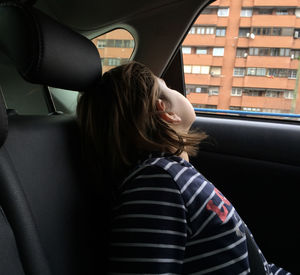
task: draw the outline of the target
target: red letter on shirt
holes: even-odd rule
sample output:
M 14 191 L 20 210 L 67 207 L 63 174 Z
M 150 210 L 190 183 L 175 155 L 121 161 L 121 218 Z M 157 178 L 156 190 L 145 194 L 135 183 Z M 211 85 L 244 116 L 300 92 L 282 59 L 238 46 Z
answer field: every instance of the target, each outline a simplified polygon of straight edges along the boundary
M 228 212 L 227 208 L 222 205 L 223 212 L 222 210 L 218 208 L 218 206 L 213 203 L 213 200 L 210 200 L 207 205 L 206 207 L 207 209 L 212 211 L 215 212 L 222 221 L 223 223 L 226 219 L 228 214 Z M 221 195 L 220 191 L 216 188 L 214 190 L 216 194 L 225 204 L 230 205 L 230 203 L 225 197 Z

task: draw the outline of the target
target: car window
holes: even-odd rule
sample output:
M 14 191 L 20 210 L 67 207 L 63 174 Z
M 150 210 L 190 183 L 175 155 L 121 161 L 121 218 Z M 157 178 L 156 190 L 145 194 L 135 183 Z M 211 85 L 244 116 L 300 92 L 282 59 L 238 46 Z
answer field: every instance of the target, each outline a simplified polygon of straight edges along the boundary
M 296 7 L 289 2 L 276 6 L 265 5 L 264 1 L 220 1 L 212 3 L 204 9 L 194 23 L 183 43 L 182 48 L 186 89 L 186 95 L 197 111 L 242 115 L 269 116 L 279 118 L 300 120 L 299 74 L 300 42 L 300 6 Z
M 0 93 L 2 93 L 6 104 L 8 109 L 13 109 L 19 114 L 48 114 L 48 108 L 46 103 L 45 94 L 44 88 L 42 86 L 29 83 L 24 80 L 20 75 L 16 69 L 14 64 L 4 55 L 0 53 Z
M 110 69 L 114 67 L 125 63 L 129 60 L 132 55 L 135 45 L 133 36 L 125 29 L 116 29 L 112 31 L 104 34 L 100 36 L 95 37 L 92 41 L 97 48 L 99 52 L 101 59 L 102 65 L 102 69 L 103 73 Z M 71 114 L 75 113 L 77 104 L 78 92 L 65 90 L 49 87 L 57 111 L 61 111 L 64 113 Z

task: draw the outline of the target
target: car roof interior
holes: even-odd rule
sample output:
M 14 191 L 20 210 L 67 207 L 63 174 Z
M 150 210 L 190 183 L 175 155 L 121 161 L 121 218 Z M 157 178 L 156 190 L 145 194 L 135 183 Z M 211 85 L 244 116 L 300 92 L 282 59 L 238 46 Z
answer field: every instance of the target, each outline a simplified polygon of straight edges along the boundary
M 81 155 L 80 139 L 75 116 L 62 114 L 55 109 L 48 91 L 48 86 L 75 91 L 86 90 L 96 84 L 101 74 L 101 60 L 90 39 L 117 28 L 125 28 L 134 35 L 135 43 L 132 59 L 148 65 L 157 76 L 164 76 L 167 84 L 184 93 L 182 64 L 180 47 L 189 29 L 203 8 L 212 1 L 200 0 L 162 0 L 144 1 L 130 0 L 126 1 L 76 0 L 0 1 L 0 199 L 0 274 L 25 275 L 51 275 L 102 274 L 105 269 L 105 257 L 101 255 L 107 251 L 107 244 L 105 240 L 107 216 L 101 198 L 102 194 L 93 183 L 98 180 L 89 177 Z M 235 147 L 232 143 L 232 132 L 222 128 L 216 118 L 204 117 L 197 119 L 204 126 L 211 127 L 212 134 L 224 133 L 218 146 L 224 154 L 233 155 L 232 150 L 238 150 L 239 157 L 251 157 L 255 162 L 254 167 L 264 162 L 263 152 L 270 148 L 275 148 L 275 141 L 268 149 L 252 151 L 247 146 L 246 142 L 248 131 L 241 134 L 244 142 Z M 257 143 L 259 139 L 268 140 L 275 132 L 275 138 L 278 142 L 283 137 L 281 131 L 277 131 L 275 123 L 266 126 L 266 130 L 260 130 L 262 124 L 235 119 L 236 124 L 232 124 L 231 120 L 222 121 L 238 135 L 238 130 L 242 128 L 255 129 L 261 133 L 249 143 Z M 282 162 L 277 167 L 283 166 L 291 173 L 290 180 L 299 176 L 299 149 L 291 150 L 289 155 L 283 148 L 271 154 L 268 165 Z M 211 144 L 208 144 L 207 154 L 203 153 L 203 161 L 214 166 L 215 158 L 223 161 L 222 156 L 210 152 Z M 295 144 L 300 130 L 294 125 L 286 124 L 283 128 L 287 129 L 291 143 Z M 28 109 L 34 110 L 33 114 L 23 115 L 22 105 Z M 7 107 L 5 103 L 11 100 L 17 102 L 16 107 Z M 44 106 L 40 104 L 39 98 L 46 98 Z M 27 100 L 30 94 L 35 94 L 34 100 Z M 285 261 L 291 263 L 292 259 Z

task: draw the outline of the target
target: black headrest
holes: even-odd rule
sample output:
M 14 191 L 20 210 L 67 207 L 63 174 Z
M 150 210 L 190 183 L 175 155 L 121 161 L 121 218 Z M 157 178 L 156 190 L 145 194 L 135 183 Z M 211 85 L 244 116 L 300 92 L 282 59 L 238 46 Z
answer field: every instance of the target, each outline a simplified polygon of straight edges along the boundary
M 101 60 L 97 48 L 90 40 L 83 36 L 62 25 L 45 14 L 35 8 L 12 1 L 7 1 L 0 4 L 0 50 L 10 57 L 15 64 L 19 72 L 27 81 L 70 90 L 85 90 L 94 84 L 101 75 L 102 71 L 101 64 Z
M 7 136 L 8 126 L 7 116 L 6 112 L 6 108 L 4 103 L 4 99 L 2 94 L 1 87 L 0 88 L 0 147 L 2 146 Z

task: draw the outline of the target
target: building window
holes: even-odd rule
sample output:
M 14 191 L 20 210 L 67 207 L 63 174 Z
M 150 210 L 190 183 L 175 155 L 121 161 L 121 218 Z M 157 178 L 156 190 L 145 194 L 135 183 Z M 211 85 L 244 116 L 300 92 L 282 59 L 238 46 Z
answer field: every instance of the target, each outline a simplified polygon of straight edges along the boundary
M 248 37 L 250 33 L 250 28 L 239 28 L 239 37 Z
M 219 8 L 217 14 L 217 15 L 221 17 L 225 17 L 229 16 L 229 8 Z
M 292 51 L 291 49 L 291 58 L 294 59 L 298 59 L 300 56 L 300 50 L 293 49 Z
M 273 11 L 273 9 L 271 8 L 257 8 L 256 11 L 257 14 L 262 15 L 272 15 Z
M 220 76 L 221 74 L 221 67 L 214 67 L 212 66 L 210 70 L 211 77 L 212 76 Z
M 265 76 L 266 74 L 266 69 L 264 68 L 253 68 L 249 67 L 251 68 L 247 68 L 247 75 L 252 76 Z
M 235 67 L 233 72 L 233 76 L 243 77 L 245 74 L 245 68 L 237 67 Z
M 97 41 L 97 47 L 100 48 L 110 47 L 125 48 L 133 48 L 134 46 L 134 40 L 130 40 L 112 39 L 100 39 L 98 40 Z
M 224 56 L 224 48 L 213 48 L 213 56 Z
M 196 32 L 196 28 L 195 27 L 191 27 L 190 32 L 189 30 L 189 34 L 195 34 Z
M 194 66 L 190 65 L 184 65 L 184 73 L 201 74 L 209 74 L 210 68 L 210 66 L 206 66 L 192 65 Z
M 218 9 L 214 8 L 212 8 L 208 7 L 204 9 L 201 13 L 202 14 L 216 14 L 216 10 Z
M 262 110 L 259 108 L 255 108 L 247 107 L 243 107 L 242 110 L 247 111 L 255 112 L 259 112 Z
M 300 16 L 300 8 L 296 8 L 295 10 L 295 14 L 298 19 Z
M 189 47 L 182 47 L 182 53 L 185 54 L 191 54 L 191 49 L 193 48 Z
M 200 66 L 192 66 L 192 74 L 200 74 Z
M 293 30 L 294 32 L 293 28 L 282 28 L 281 31 L 281 36 L 293 36 Z
M 207 48 L 196 48 L 196 54 L 205 55 L 206 55 L 208 51 Z
M 269 97 L 278 98 L 280 95 L 280 91 L 268 90 L 265 92 L 265 97 Z
M 190 68 L 193 66 L 188 65 L 184 65 L 184 73 L 191 73 L 192 69 Z
M 209 34 L 214 34 L 214 32 L 215 28 L 213 27 L 206 27 L 206 32 L 204 33 Z
M 219 93 L 219 87 L 216 87 L 212 86 L 214 87 L 209 87 L 208 89 L 208 93 L 210 96 L 214 95 L 218 95 Z
M 231 106 L 230 105 L 229 110 L 238 110 L 236 111 L 241 110 L 241 107 L 239 106 Z
M 294 38 L 300 38 L 300 29 L 295 29 L 294 32 Z
M 208 93 L 208 88 L 206 87 L 196 87 L 195 90 L 196 93 Z
M 243 58 L 247 57 L 248 53 L 248 49 L 246 48 L 237 48 L 236 53 L 236 57 L 243 57 Z
M 240 14 L 241 17 L 251 17 L 252 15 L 252 9 L 250 8 L 242 8 Z
M 296 79 L 297 75 L 297 70 L 289 70 L 288 76 L 289 77 L 287 78 Z
M 245 88 L 243 91 L 243 95 L 248 96 L 257 96 L 255 97 L 261 96 L 259 97 L 263 96 L 263 95 L 265 91 L 266 90 L 262 90 L 250 88 Z
M 209 74 L 210 66 L 200 66 L 200 74 Z
M 128 60 L 127 58 L 102 58 L 101 61 L 103 66 L 118 66 L 122 64 L 124 64 L 129 61 Z
M 186 87 L 186 94 L 195 93 L 208 93 L 208 88 L 204 86 L 193 85 L 187 84 Z
M 285 91 L 284 94 L 284 98 L 289 99 L 294 99 L 294 91 Z
M 216 28 L 216 36 L 224 37 L 226 34 L 226 28 Z
M 260 56 L 290 56 L 290 49 L 286 48 L 249 48 L 249 55 Z
M 276 11 L 276 15 L 288 15 L 289 13 L 288 14 L 288 9 L 277 9 Z
M 231 91 L 231 95 L 234 96 L 242 96 L 242 88 L 234 87 L 233 87 Z

